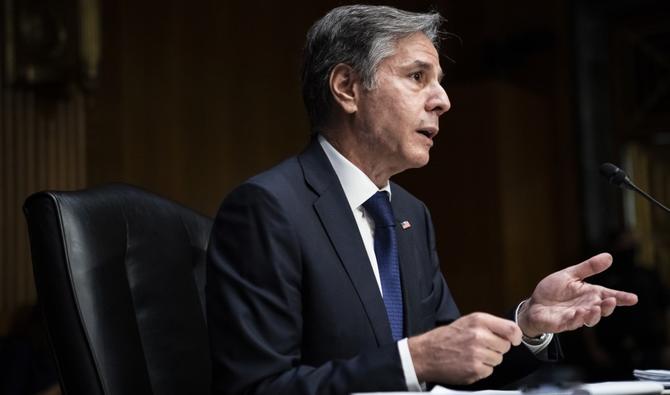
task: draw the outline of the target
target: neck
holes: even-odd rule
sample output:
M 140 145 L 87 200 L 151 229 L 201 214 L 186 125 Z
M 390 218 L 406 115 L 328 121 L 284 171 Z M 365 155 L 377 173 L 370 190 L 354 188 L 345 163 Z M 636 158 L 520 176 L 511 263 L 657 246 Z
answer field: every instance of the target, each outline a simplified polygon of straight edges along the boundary
M 335 149 L 348 160 L 363 172 L 380 189 L 387 185 L 390 178 L 393 173 L 383 167 L 378 161 L 374 160 L 373 149 L 375 148 L 355 137 L 354 133 L 346 133 L 322 131 L 322 134 Z

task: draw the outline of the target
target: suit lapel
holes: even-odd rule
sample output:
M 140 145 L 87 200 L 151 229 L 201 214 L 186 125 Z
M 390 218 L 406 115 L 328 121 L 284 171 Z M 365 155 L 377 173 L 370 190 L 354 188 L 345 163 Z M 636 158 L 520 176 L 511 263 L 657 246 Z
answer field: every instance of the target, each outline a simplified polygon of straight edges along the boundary
M 409 224 L 415 222 L 411 219 L 397 194 L 394 194 L 392 200 L 392 205 L 396 219 L 396 229 L 403 296 L 405 316 L 405 331 L 407 336 L 414 335 L 416 331 L 415 326 L 416 324 L 412 313 L 419 311 L 419 276 L 416 275 L 416 258 L 414 254 L 414 241 L 415 229 L 410 226 L 403 230 L 402 222 L 407 220 Z
M 387 344 L 393 341 L 383 301 L 358 229 L 343 190 L 331 165 L 315 138 L 308 148 L 299 157 L 306 181 L 319 196 L 314 203 L 314 207 L 339 258 L 359 297 L 379 345 Z

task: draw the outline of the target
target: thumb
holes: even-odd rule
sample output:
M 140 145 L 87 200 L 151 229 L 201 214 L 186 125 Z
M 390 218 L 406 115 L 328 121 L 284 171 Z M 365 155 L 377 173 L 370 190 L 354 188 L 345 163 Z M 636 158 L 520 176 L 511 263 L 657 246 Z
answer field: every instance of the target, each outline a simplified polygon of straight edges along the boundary
M 602 272 L 611 266 L 613 260 L 611 255 L 607 253 L 602 253 L 587 259 L 587 260 L 576 265 L 571 266 L 565 269 L 567 273 L 581 280 L 591 276 Z

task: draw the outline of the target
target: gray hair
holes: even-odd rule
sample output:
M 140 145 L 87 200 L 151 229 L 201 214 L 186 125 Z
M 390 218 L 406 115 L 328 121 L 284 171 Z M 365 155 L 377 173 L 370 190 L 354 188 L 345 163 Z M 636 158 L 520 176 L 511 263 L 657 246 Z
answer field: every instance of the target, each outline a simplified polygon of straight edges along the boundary
M 438 48 L 441 34 L 440 29 L 443 19 L 438 12 L 424 13 L 409 12 L 386 6 L 352 5 L 335 8 L 315 23 L 308 32 L 304 52 L 302 75 L 302 94 L 311 124 L 313 129 L 322 126 L 331 111 L 332 97 L 329 85 L 330 73 L 336 65 L 342 63 L 350 66 L 361 76 L 365 89 L 373 89 L 376 84 L 376 71 L 381 61 L 394 53 L 397 41 L 416 33 L 424 33 Z

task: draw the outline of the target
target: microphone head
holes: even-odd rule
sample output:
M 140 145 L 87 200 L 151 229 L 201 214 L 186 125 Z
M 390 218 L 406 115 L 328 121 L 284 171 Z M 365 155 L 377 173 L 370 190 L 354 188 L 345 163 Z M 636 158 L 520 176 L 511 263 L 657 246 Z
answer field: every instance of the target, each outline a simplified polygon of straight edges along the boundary
M 608 179 L 608 182 L 621 188 L 630 188 L 630 180 L 624 171 L 615 165 L 607 162 L 602 164 L 599 169 L 601 174 Z

